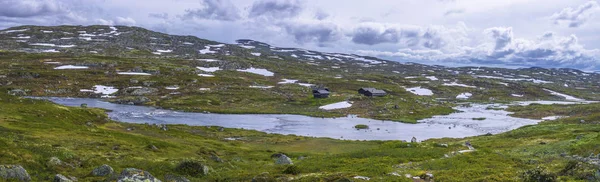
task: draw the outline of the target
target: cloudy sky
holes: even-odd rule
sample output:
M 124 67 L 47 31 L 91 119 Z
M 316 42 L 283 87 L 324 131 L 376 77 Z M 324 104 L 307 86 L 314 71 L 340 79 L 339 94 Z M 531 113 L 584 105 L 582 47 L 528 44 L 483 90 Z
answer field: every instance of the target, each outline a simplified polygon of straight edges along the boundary
M 171 0 L 0 0 L 0 29 L 21 25 L 90 25 L 95 24 L 118 25 L 133 25 L 171 34 L 189 35 L 229 43 L 241 38 L 249 38 L 282 47 L 298 47 L 322 51 L 351 53 L 374 56 L 394 60 L 455 66 L 466 65 L 481 65 L 515 67 L 567 67 L 588 70 L 600 70 L 600 4 L 599 0 L 369 0 Z

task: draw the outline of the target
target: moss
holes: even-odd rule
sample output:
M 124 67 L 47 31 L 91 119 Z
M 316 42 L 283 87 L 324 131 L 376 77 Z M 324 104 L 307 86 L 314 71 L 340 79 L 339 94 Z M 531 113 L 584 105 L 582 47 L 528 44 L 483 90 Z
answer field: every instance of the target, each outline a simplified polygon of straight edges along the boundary
M 354 128 L 358 130 L 363 129 L 369 129 L 369 126 L 367 125 L 361 124 L 357 124 L 359 125 L 355 125 Z

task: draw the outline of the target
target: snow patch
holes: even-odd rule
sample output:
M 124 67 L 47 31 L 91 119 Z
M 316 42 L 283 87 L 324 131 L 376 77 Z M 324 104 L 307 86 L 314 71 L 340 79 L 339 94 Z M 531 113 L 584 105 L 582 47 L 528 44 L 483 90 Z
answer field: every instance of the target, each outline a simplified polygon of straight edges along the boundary
M 257 74 L 265 76 L 274 76 L 274 73 L 265 69 L 257 69 L 252 67 L 248 69 L 239 69 L 236 71 L 246 72 L 250 73 Z
M 347 101 L 343 101 L 345 102 L 340 102 L 326 105 L 318 107 L 320 108 L 318 109 L 328 110 L 332 110 L 339 109 L 348 108 L 352 106 L 352 103 Z
M 208 74 L 198 74 L 198 76 L 205 77 L 216 77 L 214 75 Z
M 123 75 L 137 75 L 146 76 L 150 76 L 153 74 L 148 73 L 138 72 L 119 72 L 116 74 Z
M 177 90 L 181 87 L 177 86 L 167 86 L 169 87 L 165 87 L 165 89 L 170 90 Z
M 217 52 L 215 51 L 211 51 L 210 48 L 212 47 L 208 46 L 205 46 L 205 49 L 199 50 L 199 53 L 202 54 L 213 54 Z
M 468 99 L 473 95 L 470 93 L 463 93 L 459 94 L 456 98 L 457 99 Z
M 206 72 L 213 72 L 221 70 L 219 67 L 196 67 L 196 68 Z
M 53 69 L 58 70 L 73 69 L 87 69 L 90 67 L 84 66 L 80 66 L 68 65 L 64 65 L 62 66 L 56 67 Z
M 28 45 L 35 46 L 42 46 L 53 47 L 57 46 L 55 44 L 45 43 L 32 43 Z
M 408 91 L 416 95 L 425 96 L 429 96 L 433 95 L 433 92 L 429 89 L 418 87 L 415 87 L 411 88 L 404 88 Z
M 432 81 L 435 81 L 439 80 L 437 77 L 433 76 L 426 76 L 428 77 L 424 77 Z
M 249 54 L 256 56 L 261 56 L 261 53 L 260 53 L 253 52 Z
M 273 86 L 248 86 L 251 88 L 255 88 L 268 89 L 275 87 Z
M 557 96 L 563 97 L 566 99 L 564 100 L 575 101 L 586 101 L 583 99 L 577 98 L 572 96 L 556 92 L 548 89 L 544 89 L 545 91 L 550 92 L 550 94 Z
M 555 120 L 566 117 L 564 116 L 546 116 L 548 117 L 543 117 L 542 120 Z
M 476 86 L 472 86 L 464 84 L 461 84 L 454 82 L 450 83 L 445 83 L 442 85 L 447 86 L 457 86 L 462 87 L 473 88 L 477 88 Z

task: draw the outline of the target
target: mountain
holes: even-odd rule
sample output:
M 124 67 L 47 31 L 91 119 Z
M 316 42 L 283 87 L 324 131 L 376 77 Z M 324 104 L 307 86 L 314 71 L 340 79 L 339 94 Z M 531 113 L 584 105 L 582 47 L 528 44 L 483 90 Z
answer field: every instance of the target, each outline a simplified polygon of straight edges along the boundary
M 596 93 L 600 91 L 599 84 L 600 74 L 588 73 L 573 69 L 560 69 L 530 68 L 516 69 L 477 67 L 449 67 L 411 63 L 403 63 L 352 54 L 330 53 L 294 48 L 278 47 L 254 40 L 242 39 L 232 45 L 188 36 L 169 35 L 137 27 L 117 26 L 19 26 L 0 31 L 0 48 L 3 60 L 0 74 L 8 78 L 0 83 L 13 89 L 25 90 L 28 95 L 43 96 L 106 97 L 113 102 L 156 106 L 191 111 L 229 113 L 280 113 L 319 116 L 343 116 L 347 114 L 355 114 L 371 118 L 410 122 L 440 114 L 454 112 L 451 108 L 461 101 L 483 102 L 496 101 L 505 102 L 531 100 L 600 100 Z M 390 94 L 383 98 L 368 98 L 358 96 L 356 91 L 364 87 L 372 87 L 384 90 Z M 311 99 L 311 87 L 326 87 L 334 92 L 330 98 L 318 100 Z M 355 107 L 339 110 L 323 110 L 318 107 L 343 101 L 351 101 Z M 115 92 L 108 94 L 93 90 L 98 85 L 114 88 Z M 11 61 L 16 57 L 23 60 Z

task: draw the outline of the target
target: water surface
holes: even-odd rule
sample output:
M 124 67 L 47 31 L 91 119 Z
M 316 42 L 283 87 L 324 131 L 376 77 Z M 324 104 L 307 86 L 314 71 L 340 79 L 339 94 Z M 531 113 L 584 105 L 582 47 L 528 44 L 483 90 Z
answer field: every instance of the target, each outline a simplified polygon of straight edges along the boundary
M 479 104 L 474 104 L 470 107 L 456 107 L 460 112 L 442 116 L 435 116 L 431 118 L 422 120 L 417 124 L 410 124 L 361 118 L 351 116 L 340 118 L 320 118 L 297 115 L 273 114 L 214 114 L 173 111 L 144 106 L 138 106 L 109 103 L 99 99 L 81 98 L 43 98 L 62 105 L 73 106 L 79 106 L 84 103 L 91 107 L 113 110 L 107 113 L 111 119 L 118 121 L 132 123 L 167 124 L 181 124 L 201 126 L 220 126 L 228 128 L 238 128 L 256 130 L 269 133 L 288 134 L 317 137 L 326 137 L 338 139 L 361 140 L 410 140 L 413 136 L 420 140 L 449 137 L 458 138 L 480 135 L 488 133 L 494 134 L 514 129 L 526 125 L 536 124 L 539 120 L 516 118 L 508 116 L 509 112 L 494 110 L 487 110 L 488 106 L 501 107 L 503 105 Z M 370 126 L 369 130 L 357 130 L 353 127 L 358 124 L 364 124 Z M 473 120 L 473 118 L 487 118 L 484 120 Z

